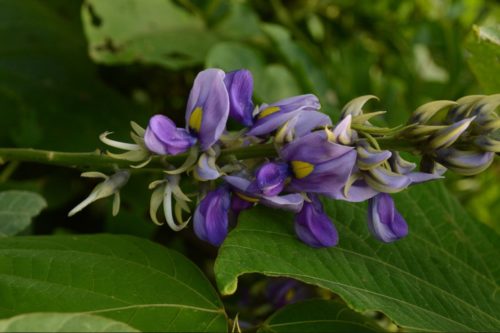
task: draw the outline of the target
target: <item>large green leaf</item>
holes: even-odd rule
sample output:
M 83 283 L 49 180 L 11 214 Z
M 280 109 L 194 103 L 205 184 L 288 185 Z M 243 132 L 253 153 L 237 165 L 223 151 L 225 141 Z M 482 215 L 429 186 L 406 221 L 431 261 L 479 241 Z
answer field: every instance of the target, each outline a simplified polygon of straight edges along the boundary
M 495 25 L 497 26 L 484 27 L 475 26 L 470 39 L 466 46 L 470 54 L 469 53 L 468 61 L 471 68 L 480 83 L 486 91 L 486 93 L 498 93 L 500 86 L 500 25 Z
M 4 238 L 0 242 L 0 317 L 5 318 L 19 314 L 35 312 L 68 312 L 100 315 L 127 324 L 136 329 L 143 331 L 226 331 L 226 322 L 224 310 L 216 292 L 197 267 L 182 256 L 161 246 L 142 239 L 128 236 L 95 235 L 91 236 L 49 236 Z
M 86 45 L 79 21 L 80 6 L 79 1 L 29 0 L 20 1 L 0 0 L 0 41 L 0 113 L 2 118 L 0 122 L 0 145 L 69 150 L 93 150 L 98 143 L 97 136 L 104 131 L 123 129 L 123 133 L 127 133 L 129 128 L 129 119 L 145 123 L 146 114 L 103 83 L 99 78 L 96 66 L 91 63 L 86 54 Z
M 259 332 L 346 332 L 367 333 L 382 332 L 381 328 L 372 320 L 360 314 L 355 312 L 339 302 L 327 300 L 310 300 L 289 305 L 273 314 L 262 326 Z
M 325 209 L 334 219 L 340 235 L 340 243 L 337 247 L 328 249 L 314 249 L 298 241 L 293 232 L 292 216 L 281 212 L 264 209 L 254 209 L 241 216 L 238 226 L 232 231 L 220 250 L 215 267 L 215 271 L 218 285 L 223 294 L 232 294 L 237 287 L 237 277 L 245 273 L 256 272 L 274 276 L 287 276 L 326 288 L 338 294 L 353 308 L 359 311 L 370 310 L 381 310 L 399 325 L 419 331 L 496 331 L 500 326 L 500 263 L 498 256 L 500 237 L 489 229 L 468 217 L 464 210 L 447 192 L 441 184 L 427 184 L 418 186 L 395 196 L 398 208 L 406 218 L 411 231 L 407 238 L 392 244 L 383 244 L 370 237 L 366 225 L 366 210 L 364 205 L 335 201 L 327 203 Z
M 14 235 L 25 229 L 31 223 L 31 218 L 39 214 L 42 209 L 46 207 L 46 203 L 42 196 L 35 193 L 24 191 L 19 191 L 14 190 L 10 191 L 0 192 L 0 237 Z
M 92 58 L 98 62 L 109 64 L 138 62 L 159 64 L 171 68 L 180 68 L 190 65 L 202 63 L 209 48 L 216 40 L 215 36 L 205 28 L 203 21 L 197 16 L 192 15 L 169 0 L 117 0 L 113 1 L 105 0 L 87 0 L 82 7 L 82 17 L 86 34 L 89 42 L 89 52 Z
M 0 320 L 0 332 L 140 332 L 124 323 L 99 316 L 86 314 L 62 313 L 30 313 L 16 316 L 8 319 Z

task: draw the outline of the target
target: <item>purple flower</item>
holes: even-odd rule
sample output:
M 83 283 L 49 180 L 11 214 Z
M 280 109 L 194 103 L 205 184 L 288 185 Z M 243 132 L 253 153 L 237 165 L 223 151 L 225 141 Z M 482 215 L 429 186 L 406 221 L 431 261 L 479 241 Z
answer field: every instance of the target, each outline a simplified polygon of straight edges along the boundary
M 253 86 L 253 79 L 249 70 L 238 70 L 226 73 L 224 80 L 229 96 L 230 103 L 229 116 L 245 126 L 250 127 L 253 123 L 253 104 L 252 100 Z
M 408 227 L 404 219 L 395 208 L 393 199 L 387 193 L 381 193 L 370 199 L 368 205 L 368 226 L 371 233 L 379 240 L 387 243 L 392 242 L 404 237 L 408 234 Z
M 263 195 L 268 196 L 273 196 L 278 195 L 282 191 L 285 186 L 285 182 L 289 175 L 288 165 L 284 163 L 267 162 L 258 168 L 255 174 L 257 186 Z
M 353 169 L 356 159 L 356 152 L 354 148 L 330 142 L 326 131 L 316 131 L 295 140 L 286 146 L 279 152 L 282 159 L 289 163 L 291 171 L 293 176 L 287 189 L 294 192 L 302 192 L 319 193 L 327 195 L 331 195 L 337 192 L 344 187 Z
M 319 200 L 316 195 L 309 194 L 310 202 L 305 201 L 301 211 L 295 216 L 295 230 L 298 237 L 307 244 L 313 247 L 328 247 L 335 246 L 338 242 L 338 235 L 333 223 L 328 216 L 324 213 L 321 202 Z
M 260 112 L 256 115 L 253 125 L 248 132 L 247 135 L 254 136 L 264 136 L 274 131 L 296 116 L 300 113 L 306 111 L 316 111 L 320 109 L 320 104 L 318 99 L 315 95 L 307 94 L 288 98 L 269 105 L 263 104 L 260 108 Z
M 188 101 L 186 111 L 186 129 L 191 133 L 196 135 L 203 151 L 211 147 L 220 137 L 224 131 L 229 114 L 229 96 L 224 82 L 225 74 L 221 69 L 208 69 L 199 73 L 195 79 Z
M 190 135 L 189 132 L 181 128 L 177 128 L 172 120 L 163 115 L 155 115 L 150 120 L 144 136 L 145 144 L 148 150 L 157 154 L 166 155 L 166 154 L 173 155 L 179 154 L 186 151 L 196 142 L 196 138 Z
M 186 112 L 186 129 L 177 128 L 172 120 L 165 116 L 161 115 L 156 115 L 151 118 L 144 137 L 146 147 L 152 152 L 163 155 L 167 154 L 174 155 L 182 153 L 188 150 L 197 141 L 199 142 L 203 151 L 208 150 L 220 137 L 224 131 L 229 114 L 229 96 L 224 81 L 225 73 L 219 69 L 208 69 L 199 73 L 195 79 L 188 101 Z
M 229 189 L 224 186 L 210 192 L 202 199 L 195 212 L 193 220 L 195 233 L 199 238 L 208 242 L 216 246 L 220 246 L 227 235 L 228 231 L 228 216 L 231 198 Z

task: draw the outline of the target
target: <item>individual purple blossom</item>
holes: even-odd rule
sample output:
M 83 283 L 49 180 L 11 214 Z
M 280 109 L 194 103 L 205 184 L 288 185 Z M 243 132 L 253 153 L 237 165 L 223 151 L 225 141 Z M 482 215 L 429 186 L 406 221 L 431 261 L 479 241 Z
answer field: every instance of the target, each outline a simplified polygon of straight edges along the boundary
M 230 105 L 228 91 L 224 82 L 225 74 L 222 70 L 212 68 L 200 72 L 195 79 L 194 83 L 189 96 L 186 111 L 186 129 L 177 128 L 173 122 L 167 116 L 157 115 L 152 117 L 146 130 L 145 137 L 145 145 L 151 151 L 158 154 L 168 154 L 175 155 L 186 151 L 197 141 L 200 145 L 203 152 L 207 150 L 218 141 L 225 128 L 229 113 L 229 107 Z
M 257 186 L 264 196 L 273 196 L 278 195 L 282 191 L 285 186 L 286 181 L 290 174 L 289 175 L 288 164 L 281 162 L 267 162 L 260 166 L 255 173 L 256 182 Z
M 318 99 L 315 95 L 307 94 L 284 99 L 272 104 L 263 104 L 260 108 L 259 112 L 255 117 L 253 125 L 247 133 L 247 135 L 254 136 L 264 136 L 274 131 L 296 116 L 300 113 L 306 111 L 316 111 L 320 109 L 320 104 Z
M 250 127 L 253 123 L 253 104 L 252 100 L 253 88 L 253 80 L 251 72 L 245 69 L 234 71 L 226 73 L 224 80 L 229 96 L 230 103 L 229 116 L 230 117 L 247 127 Z
M 381 193 L 370 199 L 368 205 L 368 226 L 371 233 L 379 240 L 387 243 L 392 242 L 404 237 L 408 234 L 408 227 L 405 220 L 395 208 L 394 202 L 390 195 L 385 193 Z
M 313 194 L 309 194 L 310 202 L 305 201 L 301 211 L 295 216 L 295 230 L 298 237 L 300 239 L 305 243 L 313 247 L 319 248 L 322 247 L 329 247 L 337 245 L 338 241 L 338 234 L 330 218 L 324 213 L 322 205 L 317 196 Z
M 316 131 L 295 140 L 284 147 L 279 153 L 281 158 L 285 161 L 289 163 L 292 174 L 293 175 L 287 189 L 293 192 L 303 192 L 318 193 L 328 195 L 340 191 L 345 185 L 353 169 L 356 159 L 356 152 L 353 147 L 346 146 L 328 141 L 328 134 L 324 131 Z
M 196 138 L 190 135 L 188 131 L 182 128 L 177 128 L 172 120 L 163 115 L 155 115 L 150 120 L 144 136 L 146 147 L 152 152 L 162 155 L 174 155 L 182 153 L 188 150 L 192 145 L 196 143 Z
M 199 238 L 208 242 L 216 246 L 220 246 L 227 235 L 228 231 L 228 216 L 231 200 L 231 195 L 229 190 L 226 186 L 222 186 L 217 189 L 209 192 L 201 201 L 196 209 L 193 219 L 194 231 Z

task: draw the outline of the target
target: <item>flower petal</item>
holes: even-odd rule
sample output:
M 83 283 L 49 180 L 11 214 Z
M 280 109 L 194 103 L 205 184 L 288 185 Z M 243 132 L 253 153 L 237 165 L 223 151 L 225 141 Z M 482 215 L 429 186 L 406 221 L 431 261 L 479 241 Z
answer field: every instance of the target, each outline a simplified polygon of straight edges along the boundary
M 193 221 L 195 233 L 199 238 L 208 242 L 216 246 L 220 246 L 227 235 L 228 231 L 228 216 L 230 204 L 230 191 L 225 187 L 219 187 L 218 189 L 210 192 L 202 199 L 195 212 Z
M 352 147 L 342 145 L 328 141 L 328 137 L 325 131 L 316 131 L 295 140 L 284 147 L 279 153 L 281 158 L 287 161 L 291 161 L 296 160 L 316 164 L 322 163 L 339 157 L 355 149 Z
M 252 100 L 253 88 L 253 79 L 249 70 L 239 70 L 227 73 L 224 79 L 224 82 L 228 91 L 230 103 L 229 116 L 240 123 L 248 127 L 252 125 L 253 121 L 253 104 Z
M 225 128 L 229 114 L 229 96 L 224 81 L 225 74 L 222 70 L 211 68 L 198 73 L 189 96 L 186 112 L 186 129 L 197 134 L 202 150 L 206 150 L 212 146 L 221 136 Z
M 192 137 L 185 129 L 177 128 L 172 120 L 163 115 L 155 115 L 150 120 L 144 136 L 146 147 L 152 152 L 163 155 L 167 154 L 174 155 L 182 153 L 186 151 L 196 142 L 196 138 Z
M 313 247 L 329 247 L 337 245 L 338 241 L 338 234 L 331 220 L 324 212 L 321 203 L 317 197 L 310 195 L 311 202 L 305 202 L 301 211 L 296 215 L 295 222 L 295 230 L 298 237 L 307 244 Z
M 254 124 L 247 134 L 251 136 L 260 136 L 268 134 L 277 129 L 291 119 L 305 111 L 315 111 L 319 110 L 320 106 L 318 98 L 314 95 L 309 94 L 292 97 L 285 99 L 269 105 L 265 104 L 261 106 L 259 115 L 257 113 Z
M 395 208 L 394 202 L 390 195 L 381 192 L 380 194 L 369 200 L 368 209 L 368 226 L 371 233 L 378 239 L 383 242 L 389 243 L 404 237 L 408 234 L 408 227 L 404 219 Z
M 289 175 L 288 166 L 286 163 L 281 163 L 267 162 L 258 168 L 255 175 L 257 185 L 262 194 L 266 196 L 274 196 L 279 194 L 283 189 L 285 185 L 285 182 Z

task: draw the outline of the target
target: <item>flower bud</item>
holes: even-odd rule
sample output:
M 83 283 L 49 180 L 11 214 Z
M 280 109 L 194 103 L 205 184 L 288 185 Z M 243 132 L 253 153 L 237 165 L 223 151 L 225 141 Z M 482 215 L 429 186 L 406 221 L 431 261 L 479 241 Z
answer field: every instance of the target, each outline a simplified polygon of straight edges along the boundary
M 383 242 L 388 243 L 392 242 L 404 237 L 408 234 L 408 227 L 404 219 L 395 208 L 393 199 L 387 193 L 381 193 L 370 199 L 368 203 L 368 226 L 370 231 L 374 237 Z
M 196 209 L 193 222 L 196 235 L 201 239 L 210 243 L 216 246 L 220 246 L 227 235 L 228 231 L 228 215 L 231 201 L 229 189 L 223 186 L 208 193 L 201 201 Z
M 393 153 L 387 150 L 378 150 L 372 147 L 365 141 L 360 141 L 357 150 L 357 156 L 356 165 L 359 169 L 363 170 L 367 170 L 372 169 L 378 166 L 389 159 Z
M 329 247 L 337 245 L 338 241 L 338 235 L 333 223 L 323 210 L 322 205 L 317 196 L 310 194 L 309 196 L 311 200 L 310 202 L 305 201 L 301 211 L 295 216 L 295 230 L 298 237 L 305 243 L 313 247 L 319 248 L 320 247 Z
M 497 140 L 487 135 L 483 135 L 483 136 L 478 137 L 474 142 L 481 150 L 498 153 L 500 153 L 500 140 Z
M 372 95 L 365 95 L 356 98 L 350 101 L 346 104 L 342 110 L 341 115 L 341 119 L 345 118 L 349 115 L 351 115 L 354 121 L 356 117 L 361 116 L 363 115 L 363 111 L 362 108 L 369 100 L 374 99 L 378 100 L 380 99 L 376 96 Z
M 472 151 L 466 151 L 453 148 L 449 148 L 447 149 L 442 149 L 436 152 L 436 160 L 449 169 L 463 175 L 475 175 L 487 169 L 492 162 L 494 157 L 494 152 Z
M 476 117 L 471 118 L 464 119 L 445 128 L 439 130 L 434 134 L 430 137 L 429 146 L 434 149 L 446 148 L 452 145 L 465 131 Z
M 380 192 L 389 193 L 393 193 L 400 192 L 411 184 L 411 180 L 408 176 L 401 174 L 396 173 L 389 170 L 381 166 L 368 170 L 364 175 L 364 178 L 367 184 L 374 189 Z
M 439 112 L 457 104 L 457 103 L 453 101 L 443 100 L 435 101 L 424 104 L 417 108 L 413 113 L 411 117 L 409 123 L 422 124 L 426 123 L 432 118 Z
M 70 211 L 67 215 L 70 217 L 85 208 L 85 207 L 99 199 L 114 195 L 113 210 L 113 216 L 116 216 L 118 214 L 120 203 L 120 198 L 119 191 L 128 181 L 130 176 L 130 172 L 125 170 L 120 170 L 111 176 L 107 176 L 98 172 L 89 172 L 81 174 L 83 177 L 104 178 L 105 180 L 94 188 L 88 197 Z

